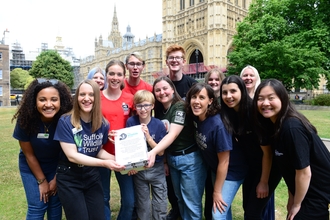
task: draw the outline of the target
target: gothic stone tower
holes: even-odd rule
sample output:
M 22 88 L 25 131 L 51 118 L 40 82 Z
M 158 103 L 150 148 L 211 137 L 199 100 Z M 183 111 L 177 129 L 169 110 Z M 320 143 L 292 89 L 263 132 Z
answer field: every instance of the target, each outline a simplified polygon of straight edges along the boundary
M 162 46 L 164 53 L 167 47 L 173 44 L 178 44 L 184 47 L 186 51 L 187 64 L 196 63 L 196 59 L 200 63 L 204 63 L 205 66 L 215 65 L 221 67 L 226 67 L 227 63 L 227 55 L 230 50 L 233 36 L 236 32 L 236 23 L 242 21 L 247 14 L 249 6 L 252 0 L 167 0 L 163 2 L 163 30 L 162 34 L 163 40 Z

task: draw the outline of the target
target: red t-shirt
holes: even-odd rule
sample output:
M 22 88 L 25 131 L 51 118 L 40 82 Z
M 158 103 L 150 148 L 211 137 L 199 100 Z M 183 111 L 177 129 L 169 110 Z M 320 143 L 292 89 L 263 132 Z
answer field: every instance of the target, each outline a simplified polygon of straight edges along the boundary
M 149 84 L 141 79 L 140 80 L 139 84 L 137 86 L 133 86 L 129 85 L 128 81 L 127 83 L 127 78 L 123 81 L 125 82 L 125 86 L 123 90 L 123 91 L 134 95 L 137 91 L 142 90 L 147 90 L 151 92 L 152 92 L 152 85 Z
M 102 91 L 101 93 L 101 108 L 103 116 L 108 120 L 110 124 L 110 128 L 109 131 L 112 130 L 116 130 L 121 129 L 126 127 L 126 122 L 129 117 L 130 117 L 133 106 L 133 95 L 125 92 L 122 92 L 121 96 L 116 100 L 110 100 L 105 97 Z M 108 152 L 114 155 L 115 153 L 114 145 L 109 141 L 102 147 Z

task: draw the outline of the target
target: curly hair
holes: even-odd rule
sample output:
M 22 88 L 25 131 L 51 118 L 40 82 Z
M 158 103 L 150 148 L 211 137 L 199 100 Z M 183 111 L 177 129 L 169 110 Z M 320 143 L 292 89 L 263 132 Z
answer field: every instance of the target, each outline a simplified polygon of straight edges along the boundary
M 216 97 L 214 91 L 211 86 L 206 83 L 202 83 L 201 82 L 194 84 L 189 90 L 186 97 L 185 103 L 185 107 L 187 114 L 192 115 L 193 115 L 193 113 L 190 104 L 192 96 L 198 93 L 204 88 L 205 88 L 208 97 L 213 100 L 211 104 L 209 105 L 206 113 L 206 117 L 212 116 L 217 114 L 220 113 L 220 106 Z
M 38 79 L 34 79 L 29 86 L 23 95 L 22 100 L 15 114 L 13 115 L 12 122 L 16 119 L 18 119 L 18 122 L 22 129 L 26 130 L 28 134 L 38 133 L 37 132 L 39 128 L 39 123 L 41 116 L 39 112 L 36 107 L 36 100 L 38 93 L 42 90 L 46 88 L 51 87 L 55 88 L 58 92 L 60 97 L 60 109 L 55 115 L 53 119 L 54 123 L 57 125 L 58 120 L 62 114 L 69 112 L 72 108 L 72 98 L 70 90 L 63 82 L 56 80 Z

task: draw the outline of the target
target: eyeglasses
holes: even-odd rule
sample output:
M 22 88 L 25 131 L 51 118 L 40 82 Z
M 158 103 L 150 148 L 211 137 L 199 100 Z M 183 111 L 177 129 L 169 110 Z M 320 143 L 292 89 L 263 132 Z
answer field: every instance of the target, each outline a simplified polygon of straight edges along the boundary
M 152 104 L 138 104 L 136 105 L 135 106 L 136 110 L 142 110 L 144 108 L 146 110 L 150 109 L 152 106 Z
M 58 80 L 56 79 L 49 79 L 41 78 L 37 78 L 38 83 L 41 84 L 47 82 L 51 83 L 53 85 L 58 84 Z
M 169 61 L 172 61 L 177 60 L 175 61 L 180 61 L 184 58 L 182 56 L 178 56 L 172 57 L 174 56 L 170 56 L 166 59 Z
M 127 64 L 132 67 L 136 67 L 135 66 L 140 68 L 140 66 L 141 68 L 144 64 L 140 62 L 134 63 L 135 62 L 131 62 Z

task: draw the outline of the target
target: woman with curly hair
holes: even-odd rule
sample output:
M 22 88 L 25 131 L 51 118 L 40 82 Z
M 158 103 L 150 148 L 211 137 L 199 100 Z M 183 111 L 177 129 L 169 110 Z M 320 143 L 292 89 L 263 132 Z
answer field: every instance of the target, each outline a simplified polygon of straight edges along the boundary
M 61 115 L 71 110 L 72 106 L 72 100 L 69 88 L 63 83 L 54 79 L 49 80 L 44 78 L 40 78 L 33 81 L 25 92 L 21 103 L 13 117 L 12 121 L 17 119 L 16 125 L 14 130 L 13 137 L 18 140 L 21 149 L 19 155 L 19 168 L 28 204 L 26 219 L 43 219 L 46 212 L 48 219 L 62 219 L 62 207 L 57 195 L 56 176 L 55 175 L 61 149 L 59 142 L 53 139 L 56 127 L 59 119 Z

